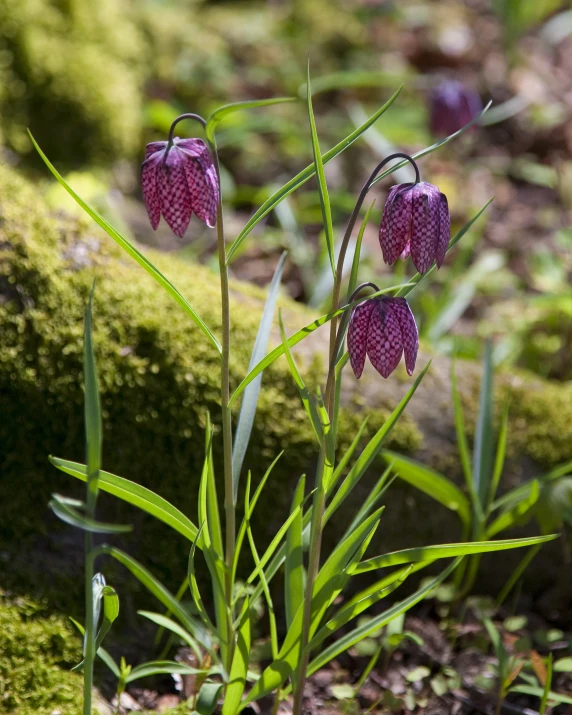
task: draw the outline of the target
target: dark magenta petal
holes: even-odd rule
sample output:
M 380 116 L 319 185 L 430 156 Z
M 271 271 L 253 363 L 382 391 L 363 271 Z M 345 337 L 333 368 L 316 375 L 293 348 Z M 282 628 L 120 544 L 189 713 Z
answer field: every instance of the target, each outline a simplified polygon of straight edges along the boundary
M 427 272 L 435 259 L 439 237 L 439 214 L 440 193 L 438 189 L 432 185 L 422 181 L 413 190 L 412 211 L 411 246 L 411 256 L 414 264 L 419 273 L 423 274 Z
M 147 143 L 145 153 L 145 158 L 147 159 L 154 154 L 165 150 L 167 146 L 167 141 L 158 141 L 156 142 Z
M 184 163 L 192 209 L 197 216 L 211 228 L 216 224 L 216 210 L 219 199 L 219 190 L 218 179 L 212 158 L 205 144 L 200 140 L 185 140 L 178 142 L 177 148 L 186 159 Z M 191 141 L 196 142 L 191 151 L 183 144 L 188 145 Z
M 141 177 L 142 193 L 150 222 L 154 230 L 156 230 L 160 221 L 161 207 L 157 183 L 157 175 L 158 167 L 162 159 L 163 153 L 152 154 L 144 162 L 141 169 Z
M 386 298 L 386 306 L 388 311 L 392 311 L 398 320 L 401 331 L 406 368 L 409 375 L 412 375 L 415 368 L 419 344 L 418 331 L 414 317 L 405 298 Z
M 374 368 L 386 379 L 398 365 L 403 353 L 402 333 L 398 320 L 393 311 L 386 309 L 383 301 L 375 300 L 376 305 L 370 317 L 367 343 L 367 354 Z
M 455 80 L 444 80 L 430 94 L 430 124 L 431 132 L 437 136 L 448 136 L 461 129 L 473 119 L 482 109 L 482 103 L 479 95 L 472 89 Z
M 158 180 L 162 214 L 172 231 L 179 237 L 183 237 L 192 215 L 192 207 L 188 189 L 185 168 L 185 158 L 176 147 L 172 147 L 165 162 L 161 161 L 158 168 Z
M 437 267 L 440 268 L 442 264 L 446 254 L 450 239 L 450 216 L 447 199 L 445 195 L 441 193 L 439 199 L 439 236 L 436 254 L 436 259 Z
M 404 250 L 411 235 L 412 184 L 403 184 L 392 187 L 389 193 L 385 204 L 379 236 L 380 244 L 385 262 L 391 265 L 398 259 Z
M 367 347 L 368 327 L 371 314 L 375 306 L 375 300 L 370 300 L 360 304 L 353 309 L 351 314 L 347 337 L 347 343 L 351 366 L 357 379 L 360 378 L 364 367 Z

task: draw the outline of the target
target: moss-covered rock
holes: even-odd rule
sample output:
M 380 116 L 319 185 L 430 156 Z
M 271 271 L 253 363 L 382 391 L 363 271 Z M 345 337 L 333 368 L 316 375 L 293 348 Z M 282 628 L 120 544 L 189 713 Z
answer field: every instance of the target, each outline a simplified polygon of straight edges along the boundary
M 0 140 L 18 152 L 27 152 L 31 147 L 25 131 L 28 126 L 47 152 L 68 164 L 132 154 L 139 145 L 144 57 L 142 37 L 132 18 L 132 8 L 123 0 L 103 0 L 93 3 L 88 0 L 0 0 Z
M 3 713 L 16 713 L 20 715 L 49 715 L 55 711 L 64 712 L 68 715 L 81 715 L 82 679 L 80 675 L 69 672 L 69 668 L 77 663 L 81 656 L 80 640 L 67 619 L 49 612 L 45 604 L 39 604 L 26 597 L 10 598 L 0 590 L 0 708 Z

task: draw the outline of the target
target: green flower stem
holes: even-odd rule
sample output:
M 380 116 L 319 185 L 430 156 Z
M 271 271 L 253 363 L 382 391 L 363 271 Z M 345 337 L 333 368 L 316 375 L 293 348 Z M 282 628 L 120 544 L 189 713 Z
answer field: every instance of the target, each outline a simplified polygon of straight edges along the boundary
M 293 715 L 303 715 L 302 706 L 310 653 L 307 647 L 311 622 L 311 608 L 314 582 L 318 573 L 319 567 L 326 493 L 323 487 L 323 476 L 326 446 L 322 443 L 318 468 L 316 474 L 316 489 L 313 501 L 310 541 L 310 551 L 304 599 L 303 623 L 301 636 L 300 659 L 296 681 L 296 690 L 294 696 Z
M 84 640 L 84 660 L 83 699 L 83 715 L 92 715 L 93 668 L 95 655 L 94 649 L 95 637 L 94 606 L 93 601 L 93 583 L 95 555 L 93 551 L 93 534 L 86 530 L 85 535 L 85 600 L 86 614 Z M 86 518 L 94 519 L 95 497 L 88 487 L 88 497 L 86 503 Z
M 331 311 L 336 311 L 339 307 L 340 293 L 343 275 L 343 269 L 348 246 L 360 211 L 364 201 L 376 177 L 385 165 L 394 159 L 399 158 L 408 159 L 415 169 L 415 184 L 420 183 L 420 173 L 417 165 L 413 158 L 404 153 L 398 152 L 387 157 L 377 165 L 363 186 L 351 215 L 345 232 L 342 241 L 338 258 L 334 280 Z M 330 367 L 328 374 L 325 396 L 325 402 L 330 418 L 332 418 L 334 405 L 334 395 L 335 371 L 331 367 L 336 358 L 336 352 L 337 318 L 333 318 L 330 323 Z
M 235 551 L 236 523 L 233 493 L 232 460 L 232 421 L 231 410 L 229 406 L 230 396 L 230 372 L 229 368 L 230 350 L 230 305 L 223 218 L 222 203 L 222 194 L 219 187 L 219 199 L 217 207 L 217 219 L 216 223 L 218 244 L 222 308 L 222 350 L 221 373 L 221 397 L 224 469 L 224 500 L 226 539 L 225 554 L 226 568 L 225 586 L 228 608 L 229 662 L 225 664 L 228 673 L 232 662 L 233 648 L 233 611 L 232 607 L 233 593 L 232 575 Z M 220 188 L 220 172 L 218 154 L 215 141 L 209 141 Z

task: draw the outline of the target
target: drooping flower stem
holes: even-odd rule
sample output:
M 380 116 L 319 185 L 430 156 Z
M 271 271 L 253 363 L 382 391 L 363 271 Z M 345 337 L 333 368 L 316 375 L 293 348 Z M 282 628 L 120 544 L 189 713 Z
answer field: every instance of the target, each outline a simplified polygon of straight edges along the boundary
M 187 119 L 192 119 L 198 122 L 204 128 L 206 128 L 206 122 L 204 118 L 197 114 L 193 113 L 185 113 L 178 116 L 172 123 L 169 132 L 167 148 L 165 154 L 167 155 L 174 142 L 174 134 L 176 125 L 181 121 Z M 216 154 L 216 148 L 213 148 L 211 144 L 211 148 L 214 149 L 214 153 Z
M 364 201 L 375 179 L 381 170 L 392 160 L 402 158 L 408 160 L 412 165 L 415 171 L 415 184 L 420 183 L 420 173 L 417 164 L 413 158 L 407 154 L 399 152 L 388 156 L 377 165 L 363 186 L 351 215 L 341 243 L 334 280 L 332 303 L 331 310 L 336 311 L 339 307 L 340 292 L 343 275 L 343 269 L 348 246 L 360 211 Z M 335 370 L 331 366 L 333 362 L 335 369 L 335 361 L 336 357 L 335 350 L 338 321 L 335 317 L 330 323 L 330 368 L 328 374 L 325 396 L 325 404 L 331 419 L 333 415 Z
M 304 604 L 303 621 L 300 646 L 300 662 L 297 670 L 296 687 L 294 696 L 293 715 L 302 715 L 303 698 L 310 653 L 308 647 L 311 618 L 313 587 L 319 569 L 325 502 L 326 495 L 323 482 L 324 468 L 326 457 L 326 445 L 322 443 L 318 469 L 316 475 L 316 489 L 313 502 L 309 559 Z M 420 174 L 416 163 L 408 154 L 396 153 L 389 156 L 377 165 L 363 187 L 349 220 L 341 245 L 335 275 L 331 311 L 338 310 L 344 263 L 348 245 L 360 210 L 373 181 L 384 166 L 393 159 L 404 158 L 412 162 L 416 175 L 415 184 L 420 182 Z M 337 320 L 333 318 L 330 325 L 329 367 L 326 386 L 325 403 L 330 421 L 334 423 L 334 395 L 336 355 L 339 348 L 338 341 Z
M 217 230 L 222 309 L 222 346 L 221 369 L 221 395 L 224 475 L 224 498 L 226 541 L 225 546 L 225 559 L 227 567 L 225 588 L 228 607 L 228 627 L 229 643 L 233 642 L 232 636 L 233 622 L 232 606 L 233 596 L 232 573 L 234 560 L 236 528 L 235 519 L 235 509 L 233 493 L 232 456 L 232 423 L 231 410 L 229 406 L 230 396 L 230 371 L 229 367 L 230 353 L 230 308 L 228 279 L 222 205 L 222 193 L 219 192 L 216 226 Z M 218 154 L 216 144 L 214 140 L 209 140 L 210 147 L 220 186 L 220 172 Z M 229 647 L 229 661 L 226 665 L 229 671 L 232 657 L 232 647 Z

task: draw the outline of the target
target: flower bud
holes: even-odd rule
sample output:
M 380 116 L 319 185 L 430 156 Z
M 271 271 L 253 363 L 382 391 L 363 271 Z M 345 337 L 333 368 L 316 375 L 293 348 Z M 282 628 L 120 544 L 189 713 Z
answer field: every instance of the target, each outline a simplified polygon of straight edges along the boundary
M 444 80 L 430 94 L 430 129 L 433 135 L 437 137 L 449 136 L 467 125 L 483 108 L 479 95 L 473 90 L 466 87 L 457 80 Z

